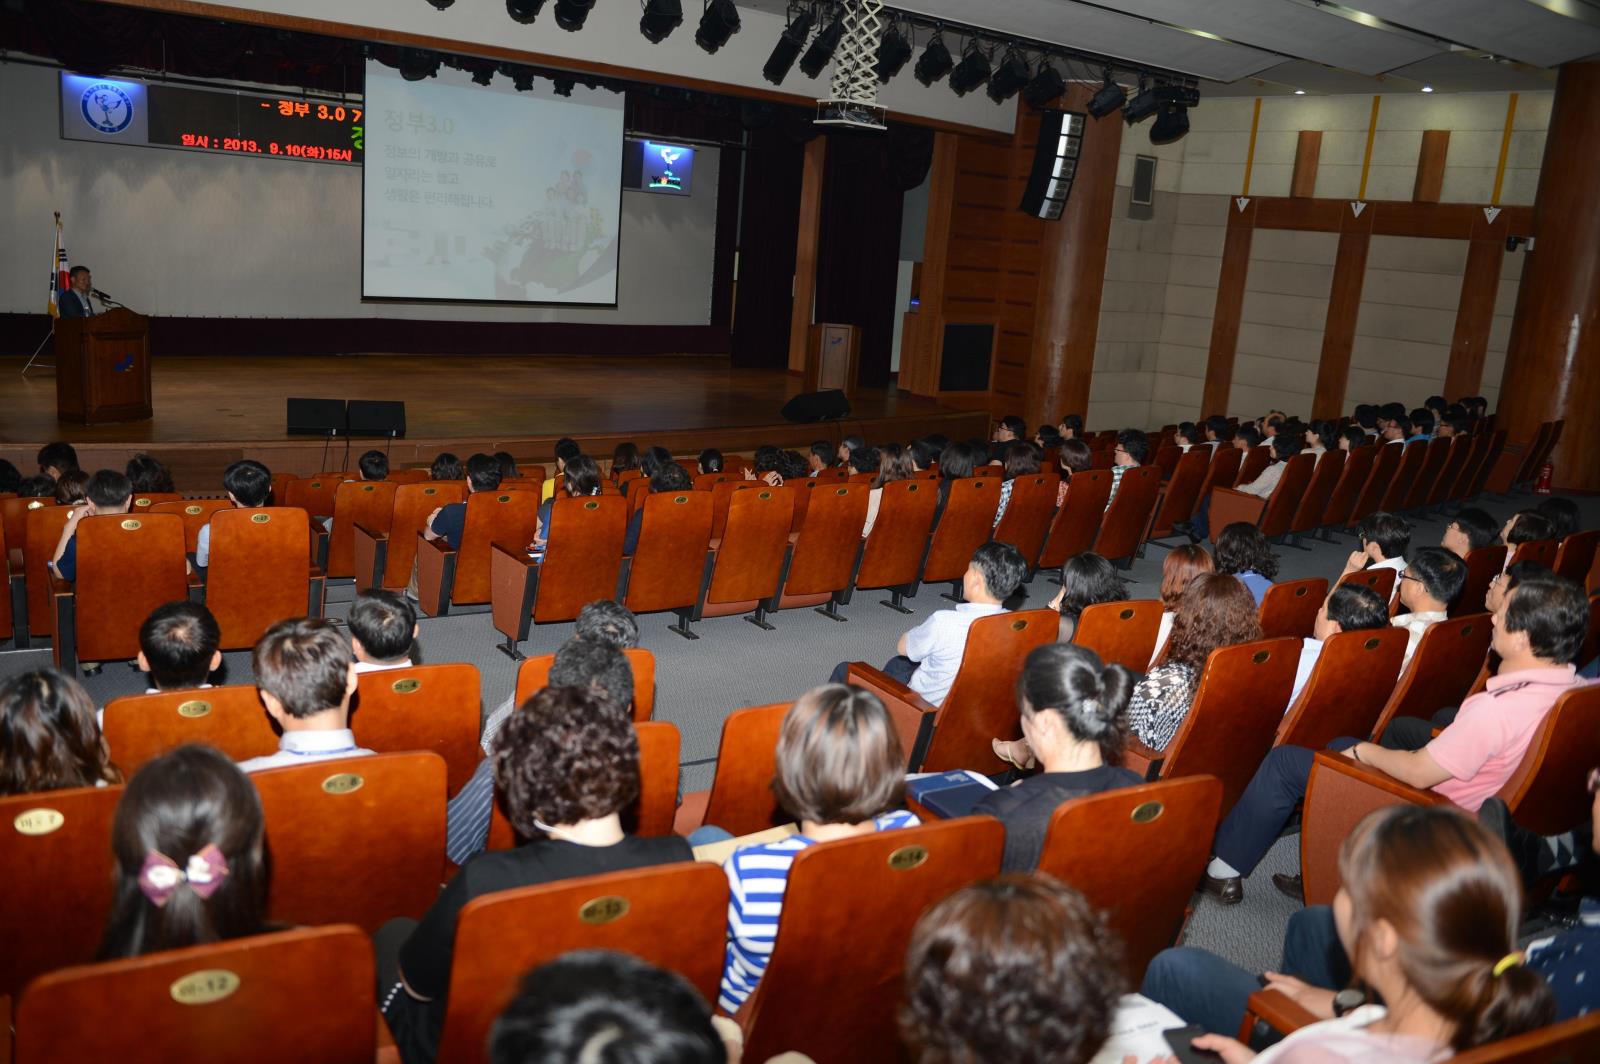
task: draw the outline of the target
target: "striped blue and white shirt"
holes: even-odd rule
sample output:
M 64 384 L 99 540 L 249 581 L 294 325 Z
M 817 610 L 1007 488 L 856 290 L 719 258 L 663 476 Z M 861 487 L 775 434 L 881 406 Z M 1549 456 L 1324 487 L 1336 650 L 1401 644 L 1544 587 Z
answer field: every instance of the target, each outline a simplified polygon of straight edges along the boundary
M 777 841 L 748 846 L 735 851 L 723 865 L 730 884 L 728 943 L 717 1006 L 732 1015 L 753 992 L 769 960 L 775 939 L 788 875 L 796 854 L 816 842 L 799 833 Z M 897 810 L 874 819 L 877 831 L 917 826 L 921 821 L 909 811 Z

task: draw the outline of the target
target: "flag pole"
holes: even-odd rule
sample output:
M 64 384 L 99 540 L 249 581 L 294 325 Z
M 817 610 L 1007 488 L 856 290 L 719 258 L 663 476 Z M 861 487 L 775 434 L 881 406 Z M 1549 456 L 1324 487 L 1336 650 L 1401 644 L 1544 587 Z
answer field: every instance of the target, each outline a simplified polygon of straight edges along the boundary
M 30 368 L 55 369 L 54 362 L 40 362 L 40 357 L 47 344 L 51 343 L 55 335 L 54 330 L 57 315 L 54 311 L 55 297 L 52 294 L 52 311 L 49 315 L 50 319 L 50 327 L 46 335 L 40 342 L 20 372 L 25 376 Z M 56 242 L 52 265 L 52 278 L 58 275 L 60 266 L 61 214 L 58 210 L 53 212 L 56 235 Z M 52 290 L 56 287 L 53 281 Z

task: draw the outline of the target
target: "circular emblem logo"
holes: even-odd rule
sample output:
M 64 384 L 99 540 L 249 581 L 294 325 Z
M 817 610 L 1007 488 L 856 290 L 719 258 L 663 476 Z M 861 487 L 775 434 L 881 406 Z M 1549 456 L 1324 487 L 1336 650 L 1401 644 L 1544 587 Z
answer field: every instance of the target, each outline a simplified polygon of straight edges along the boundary
M 105 134 L 116 134 L 125 130 L 131 123 L 134 113 L 133 100 L 122 87 L 108 82 L 92 84 L 84 91 L 80 102 L 81 112 L 86 123 L 94 129 Z

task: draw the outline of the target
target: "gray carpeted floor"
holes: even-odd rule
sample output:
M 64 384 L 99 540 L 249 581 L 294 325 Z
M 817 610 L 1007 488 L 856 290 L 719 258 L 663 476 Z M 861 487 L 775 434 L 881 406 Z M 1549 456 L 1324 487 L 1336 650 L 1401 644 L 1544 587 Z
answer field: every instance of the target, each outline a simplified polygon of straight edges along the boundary
M 841 624 L 806 608 L 774 615 L 775 631 L 765 632 L 737 617 L 708 619 L 694 626 L 702 638 L 689 642 L 666 628 L 675 619 L 668 613 L 641 617 L 641 642 L 657 658 L 657 719 L 673 722 L 682 733 L 683 787 L 688 792 L 710 786 L 723 717 L 736 708 L 790 700 L 824 680 L 839 660 L 864 660 L 877 664 L 892 656 L 900 633 L 950 603 L 939 596 L 948 586 L 925 587 L 908 605 L 915 611 L 907 617 L 878 604 L 887 594 L 863 591 L 842 611 L 850 620 Z M 1254 971 L 1279 964 L 1284 924 L 1297 906 L 1271 887 L 1271 873 L 1298 871 L 1297 839 L 1289 836 L 1279 842 L 1245 885 L 1245 902 L 1230 909 L 1200 900 L 1186 934 L 1186 943 L 1208 948 Z M 467 661 L 482 672 L 484 705 L 491 708 L 512 695 L 516 665 L 494 647 L 500 640 L 486 611 L 421 621 L 420 656 L 424 662 Z M 1353 537 L 1341 536 L 1335 545 L 1312 541 L 1308 551 L 1279 547 L 1280 579 L 1337 575 L 1354 544 Z M 112 663 L 84 682 L 97 703 L 144 690 L 144 677 L 127 665 Z M 1165 549 L 1152 544 L 1126 575 L 1131 598 L 1155 598 Z M 49 650 L 0 652 L 0 678 L 50 664 Z M 527 653 L 552 653 L 573 631 L 570 623 L 537 628 L 522 649 Z M 1477 503 L 1500 519 L 1538 501 L 1529 495 L 1489 497 Z M 248 653 L 225 654 L 225 683 L 252 682 Z M 1448 519 L 1417 519 L 1412 546 L 1437 544 Z M 328 588 L 328 615 L 346 616 L 354 588 L 347 582 Z M 1042 574 L 1025 591 L 1029 608 L 1046 605 L 1057 588 Z M 1600 526 L 1600 499 L 1577 497 L 1587 527 Z

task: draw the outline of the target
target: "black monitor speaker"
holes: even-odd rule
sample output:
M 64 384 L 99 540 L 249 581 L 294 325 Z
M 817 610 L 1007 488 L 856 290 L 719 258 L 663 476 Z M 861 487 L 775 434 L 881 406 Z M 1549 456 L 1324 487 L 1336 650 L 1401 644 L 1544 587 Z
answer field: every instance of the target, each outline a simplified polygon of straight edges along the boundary
M 1062 214 L 1072 187 L 1085 133 L 1085 115 L 1081 113 L 1051 110 L 1041 114 L 1039 137 L 1030 176 L 1022 197 L 1020 209 L 1029 214 L 1047 220 L 1058 220 Z
M 849 416 L 851 407 L 842 390 L 832 389 L 796 395 L 785 404 L 780 413 L 788 421 L 800 423 L 816 422 L 839 419 Z
M 346 401 L 341 399 L 306 398 L 288 398 L 286 402 L 286 434 L 293 435 L 334 436 L 346 434 L 347 426 Z
M 405 403 L 401 401 L 350 400 L 348 404 L 348 416 L 349 436 L 361 437 L 403 438 L 406 434 L 406 422 Z

